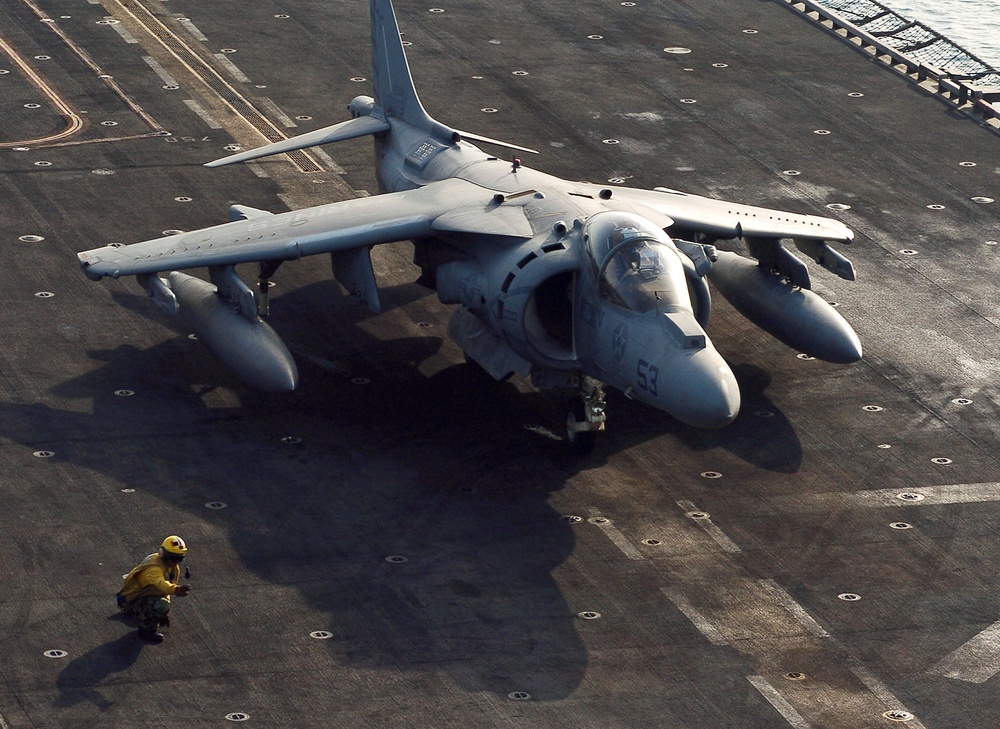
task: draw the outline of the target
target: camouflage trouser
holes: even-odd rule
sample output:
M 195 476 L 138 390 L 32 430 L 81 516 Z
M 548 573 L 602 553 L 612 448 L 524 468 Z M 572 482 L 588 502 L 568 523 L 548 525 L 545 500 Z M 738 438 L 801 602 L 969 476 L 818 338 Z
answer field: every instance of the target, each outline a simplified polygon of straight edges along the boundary
M 125 604 L 124 612 L 137 618 L 142 628 L 154 630 L 159 627 L 168 623 L 167 617 L 170 609 L 170 603 L 165 597 L 144 597 Z

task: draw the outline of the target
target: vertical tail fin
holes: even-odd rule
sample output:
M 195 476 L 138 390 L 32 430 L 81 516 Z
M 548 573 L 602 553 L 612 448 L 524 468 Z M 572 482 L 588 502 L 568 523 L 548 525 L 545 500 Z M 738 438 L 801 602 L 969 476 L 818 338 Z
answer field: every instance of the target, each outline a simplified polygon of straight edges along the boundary
M 386 117 L 396 118 L 425 131 L 446 142 L 455 142 L 460 138 L 457 132 L 434 120 L 424 109 L 417 95 L 403 48 L 396 19 L 391 0 L 370 0 L 372 47 L 372 68 L 375 103 L 384 111 Z

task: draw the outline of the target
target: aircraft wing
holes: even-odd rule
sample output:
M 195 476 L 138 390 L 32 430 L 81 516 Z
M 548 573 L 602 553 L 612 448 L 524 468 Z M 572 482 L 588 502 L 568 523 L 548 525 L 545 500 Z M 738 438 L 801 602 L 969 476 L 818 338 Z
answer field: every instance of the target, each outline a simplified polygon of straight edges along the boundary
M 508 215 L 506 210 L 491 203 L 493 192 L 461 179 L 447 179 L 416 189 L 344 201 L 278 214 L 236 206 L 235 213 L 243 218 L 228 223 L 124 246 L 107 246 L 82 252 L 77 255 L 87 276 L 92 279 L 148 274 L 199 267 L 230 265 L 250 262 L 291 260 L 305 256 L 429 236 L 441 231 L 524 237 L 532 235 L 530 225 Z
M 750 237 L 774 239 L 785 238 L 804 240 L 852 242 L 854 235 L 853 231 L 841 222 L 833 219 L 727 202 L 699 196 L 665 188 L 650 190 L 614 187 L 607 205 L 612 206 L 615 200 L 634 205 L 643 205 L 671 218 L 678 228 L 703 233 L 721 238 Z M 591 184 L 595 192 L 605 188 Z
M 852 262 L 826 244 L 830 241 L 850 243 L 855 235 L 844 223 L 833 219 L 735 203 L 698 196 L 666 188 L 647 190 L 628 188 L 611 188 L 611 196 L 607 197 L 607 188 L 587 184 L 610 208 L 616 204 L 633 209 L 647 208 L 672 220 L 673 224 L 666 228 L 672 235 L 680 237 L 701 234 L 719 239 L 743 238 L 750 253 L 764 267 L 779 273 L 801 288 L 810 288 L 809 274 L 804 264 L 781 244 L 781 239 L 791 239 L 796 247 L 829 271 L 846 280 L 856 280 Z

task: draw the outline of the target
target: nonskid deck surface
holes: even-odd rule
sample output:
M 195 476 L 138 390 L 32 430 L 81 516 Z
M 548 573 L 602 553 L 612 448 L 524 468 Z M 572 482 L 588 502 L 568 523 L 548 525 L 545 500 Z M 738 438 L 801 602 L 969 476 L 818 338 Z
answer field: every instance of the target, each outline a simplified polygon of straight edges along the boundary
M 74 4 L 15 1 L 0 9 L 0 37 L 34 74 L 0 52 L 1 239 L 0 472 L 1 726 L 218 726 L 244 718 L 252 726 L 356 726 L 971 727 L 997 724 L 999 469 L 996 458 L 999 247 L 997 136 L 777 3 L 554 2 L 462 3 L 397 8 L 416 84 L 429 113 L 456 127 L 543 151 L 523 163 L 570 179 L 677 190 L 839 218 L 858 233 L 849 251 L 859 279 L 849 284 L 812 266 L 814 290 L 838 305 L 865 345 L 863 362 L 843 367 L 800 358 L 717 301 L 709 332 L 741 382 L 743 412 L 726 430 L 700 433 L 613 394 L 606 433 L 594 456 L 579 460 L 545 434 L 560 432 L 564 402 L 520 383 L 484 384 L 445 338 L 449 313 L 416 279 L 406 244 L 374 251 L 386 314 L 371 317 L 352 307 L 320 258 L 285 264 L 274 278 L 271 321 L 300 364 L 301 388 L 286 398 L 255 393 L 236 382 L 199 343 L 156 310 L 132 281 L 90 283 L 76 266 L 76 251 L 222 222 L 232 202 L 278 211 L 375 192 L 369 140 L 218 171 L 199 166 L 233 145 L 259 146 L 269 124 L 287 136 L 344 119 L 344 104 L 369 88 L 367 4 L 194 3 L 184 0 Z M 112 610 L 120 575 L 171 532 L 190 545 L 191 596 L 177 600 L 165 644 L 145 647 Z

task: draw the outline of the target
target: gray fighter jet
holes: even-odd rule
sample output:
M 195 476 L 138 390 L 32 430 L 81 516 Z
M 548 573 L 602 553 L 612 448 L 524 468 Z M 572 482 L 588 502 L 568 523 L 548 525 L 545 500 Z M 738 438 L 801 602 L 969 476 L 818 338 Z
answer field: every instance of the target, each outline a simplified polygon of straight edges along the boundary
M 706 333 L 712 303 L 706 279 L 742 314 L 793 349 L 830 362 L 847 363 L 861 359 L 861 343 L 850 325 L 811 289 L 806 266 L 780 242 L 790 239 L 797 249 L 842 278 L 854 280 L 852 263 L 828 246 L 827 241 L 851 242 L 853 231 L 836 220 L 720 201 L 663 188 L 650 191 L 566 181 L 481 151 L 470 140 L 529 150 L 450 128 L 427 115 L 415 92 L 390 0 L 370 0 L 374 97 L 358 96 L 349 105 L 351 120 L 209 163 L 213 167 L 369 135 L 374 139 L 380 195 L 278 214 L 233 205 L 229 223 L 125 246 L 107 246 L 78 254 L 86 275 L 93 279 L 134 275 L 161 309 L 184 316 L 201 340 L 247 383 L 271 392 L 294 390 L 299 376 L 292 356 L 274 330 L 260 316 L 266 312 L 268 279 L 282 262 L 316 254 L 331 253 L 335 278 L 376 314 L 381 308 L 370 252 L 373 245 L 412 239 L 422 283 L 435 288 L 442 303 L 456 305 L 448 333 L 472 361 L 498 380 L 514 375 L 529 376 L 536 387 L 575 387 L 567 420 L 567 440 L 586 451 L 605 424 L 605 387 L 609 385 L 694 427 L 719 429 L 739 413 L 740 395 L 735 376 Z M 259 263 L 259 287 L 256 295 L 235 272 L 236 264 Z M 713 247 L 719 239 L 742 239 L 752 259 Z M 206 266 L 211 283 L 178 271 Z

